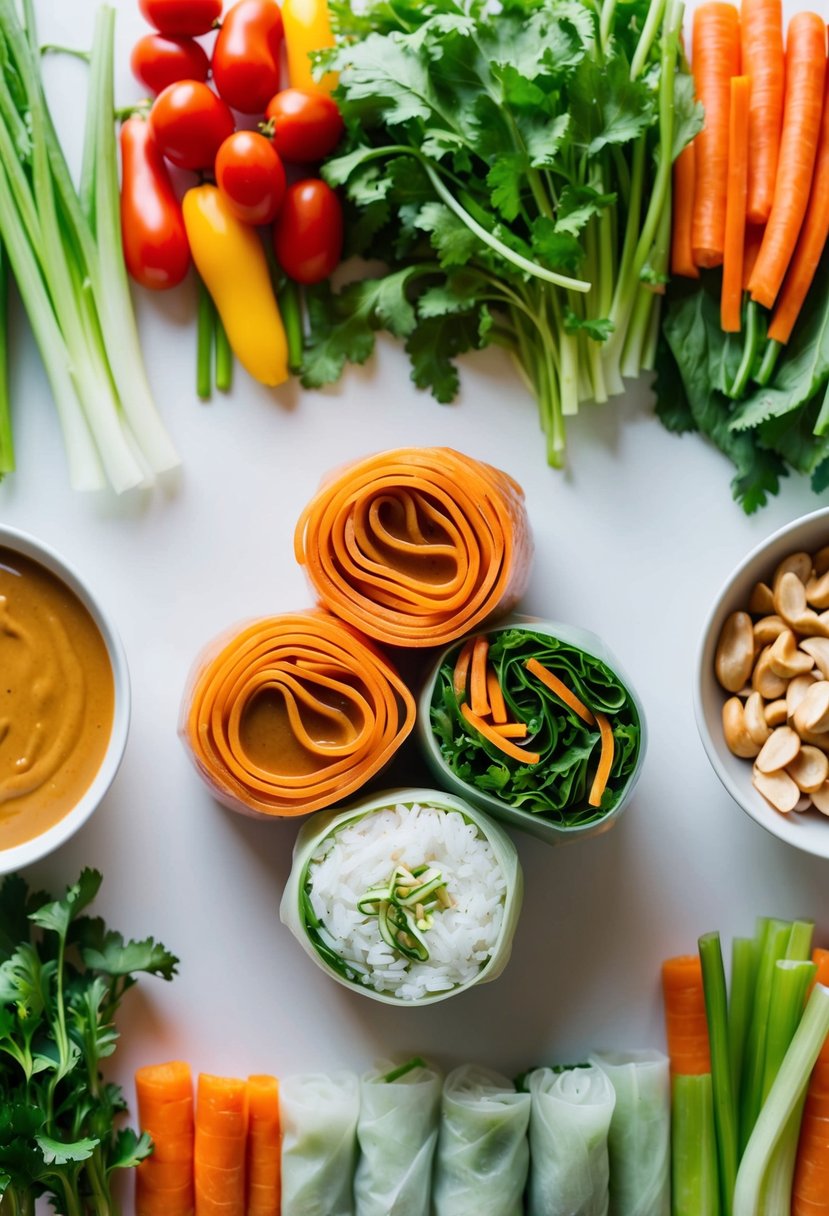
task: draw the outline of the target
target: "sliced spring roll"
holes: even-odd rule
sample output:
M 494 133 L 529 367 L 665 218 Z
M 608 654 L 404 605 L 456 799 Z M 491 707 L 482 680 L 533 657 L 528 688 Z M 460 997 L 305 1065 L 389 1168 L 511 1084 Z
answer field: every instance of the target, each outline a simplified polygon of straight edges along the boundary
M 550 1068 L 538 1069 L 530 1074 L 528 1083 L 532 1100 L 530 1127 L 531 1170 L 530 1174 L 528 1216 L 607 1216 L 609 1208 L 609 1178 L 608 1135 L 616 1099 L 614 1089 L 607 1075 L 595 1066 L 570 1068 L 557 1073 Z
M 517 1093 L 512 1082 L 498 1073 L 475 1065 L 464 1065 L 451 1072 L 444 1083 L 440 1131 L 433 1189 L 434 1216 L 521 1216 L 529 1163 L 529 1147 L 527 1139 L 531 1102 L 529 1093 Z
M 605 1072 L 614 1087 L 616 1101 L 609 1133 L 610 1191 L 610 1216 L 670 1216 L 670 1075 L 668 1058 L 659 1051 L 646 1050 L 626 1053 L 608 1052 L 593 1053 L 590 1061 Z
M 282 1130 L 282 1216 L 354 1216 L 352 1190 L 357 1148 L 356 1132 L 359 1109 L 359 1084 L 357 1076 L 349 1072 L 339 1072 L 331 1075 L 309 1074 L 287 1078 L 280 1087 L 280 1111 Z
M 437 1141 L 441 1091 L 441 1076 L 435 1069 L 418 1060 L 411 1066 L 396 1067 L 385 1061 L 362 1077 L 360 1083 L 360 1111 L 357 1132 L 360 1154 L 355 1180 L 354 1192 L 356 1216 L 429 1216 L 432 1165 Z

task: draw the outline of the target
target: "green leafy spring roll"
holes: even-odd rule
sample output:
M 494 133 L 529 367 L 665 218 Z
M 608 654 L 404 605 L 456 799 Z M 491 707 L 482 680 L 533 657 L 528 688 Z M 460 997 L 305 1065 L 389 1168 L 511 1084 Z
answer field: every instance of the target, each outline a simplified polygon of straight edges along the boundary
M 512 1082 L 498 1073 L 475 1065 L 463 1065 L 450 1073 L 444 1084 L 441 1114 L 441 1122 L 433 1188 L 434 1216 L 521 1216 L 529 1162 L 528 1128 L 530 1115 L 530 1094 L 517 1092 Z
M 591 1055 L 591 1062 L 605 1072 L 614 1088 L 616 1099 L 609 1134 L 610 1188 L 610 1216 L 670 1216 L 670 1108 L 671 1104 L 669 1060 L 662 1052 L 646 1050 L 635 1052 L 602 1052 Z
M 280 1113 L 282 1129 L 282 1216 L 354 1216 L 352 1192 L 357 1146 L 356 1133 L 359 1109 L 359 1084 L 357 1076 L 349 1072 L 339 1072 L 331 1075 L 309 1074 L 287 1078 L 280 1086 Z
M 357 1132 L 360 1153 L 354 1188 L 356 1216 L 429 1216 L 432 1167 L 437 1140 L 442 1080 L 438 1072 L 418 1059 L 400 1067 L 385 1062 L 363 1076 L 360 1082 L 360 1110 Z
M 528 1216 L 607 1216 L 609 1209 L 609 1176 L 608 1135 L 616 1099 L 614 1089 L 607 1075 L 594 1065 L 557 1071 L 547 1068 L 534 1070 L 527 1079 L 532 1101 L 530 1125 L 531 1166 L 529 1188 Z

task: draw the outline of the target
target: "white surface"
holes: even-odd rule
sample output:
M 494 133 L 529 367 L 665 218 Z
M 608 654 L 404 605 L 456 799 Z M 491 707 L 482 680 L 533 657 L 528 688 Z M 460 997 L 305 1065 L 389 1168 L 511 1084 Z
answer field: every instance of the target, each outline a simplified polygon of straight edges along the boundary
M 196 1069 L 231 1074 L 364 1067 L 377 1055 L 416 1050 L 446 1064 L 476 1060 L 508 1072 L 530 1064 L 583 1058 L 590 1048 L 657 1046 L 664 1042 L 657 984 L 661 957 L 692 949 L 700 932 L 750 933 L 756 913 L 815 916 L 819 941 L 829 942 L 828 862 L 805 856 L 765 833 L 734 805 L 709 766 L 694 726 L 691 692 L 698 633 L 721 582 L 750 547 L 783 523 L 819 505 L 805 483 L 792 480 L 769 509 L 747 520 L 729 498 L 730 465 L 696 435 L 678 439 L 660 428 L 645 387 L 604 407 L 589 408 L 569 426 L 571 470 L 563 475 L 547 469 L 533 404 L 500 351 L 464 359 L 460 400 L 444 408 L 411 386 L 402 350 L 385 340 L 367 369 L 351 371 L 330 394 L 260 390 L 239 373 L 232 397 L 201 406 L 194 397 L 194 298 L 187 287 L 163 299 L 140 295 L 141 332 L 156 396 L 186 463 L 177 492 L 110 501 L 70 493 L 53 404 L 31 341 L 19 323 L 13 349 L 19 474 L 0 486 L 0 520 L 34 532 L 82 570 L 118 622 L 133 672 L 133 724 L 124 764 L 103 807 L 68 845 L 37 868 L 31 877 L 59 886 L 87 863 L 105 871 L 97 909 L 125 933 L 160 937 L 182 957 L 180 977 L 171 985 L 148 979 L 126 998 L 114 1074 L 126 1084 L 137 1064 L 183 1055 Z M 304 607 L 311 598 L 292 556 L 292 525 L 324 471 L 348 458 L 403 444 L 447 444 L 504 467 L 525 486 L 538 553 L 524 610 L 591 628 L 606 640 L 636 684 L 651 725 L 648 759 L 632 804 L 610 834 L 557 849 L 518 836 L 527 893 L 511 962 L 501 979 L 431 1009 L 384 1008 L 334 985 L 305 955 L 276 916 L 297 824 L 253 822 L 216 806 L 198 780 L 175 736 L 180 692 L 191 660 L 203 641 L 240 618 Z M 37 4 L 44 40 L 89 45 L 94 0 Z M 62 132 L 75 148 L 80 140 L 84 65 L 49 62 Z M 121 0 L 118 27 L 118 98 L 123 103 L 139 95 L 126 69 L 130 44 L 141 31 L 136 4 Z

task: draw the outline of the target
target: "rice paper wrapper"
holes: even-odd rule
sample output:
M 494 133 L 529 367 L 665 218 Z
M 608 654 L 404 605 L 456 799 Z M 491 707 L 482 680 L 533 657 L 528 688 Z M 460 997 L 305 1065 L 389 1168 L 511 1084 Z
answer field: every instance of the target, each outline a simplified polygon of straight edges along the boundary
M 537 1069 L 529 1075 L 529 1086 L 532 1102 L 530 1125 L 530 1146 L 531 1164 L 529 1191 L 528 1216 L 607 1216 L 609 1209 L 609 1176 L 608 1135 L 616 1099 L 614 1089 L 606 1073 L 592 1065 L 585 1068 L 573 1068 L 557 1073 L 551 1069 Z
M 531 1106 L 530 1094 L 517 1092 L 512 1082 L 497 1072 L 475 1065 L 463 1065 L 447 1075 L 443 1091 L 440 1131 L 433 1189 L 434 1216 L 523 1216 L 523 1197 L 529 1168 L 529 1147 L 527 1137 Z
M 395 1067 L 391 1062 L 382 1062 L 360 1079 L 360 1111 L 357 1132 L 360 1154 L 354 1185 L 355 1216 L 429 1216 L 432 1167 L 437 1140 L 442 1078 L 431 1066 L 417 1066 L 392 1082 L 383 1080 Z
M 670 1110 L 671 1100 L 669 1059 L 659 1051 L 646 1050 L 626 1053 L 600 1052 L 592 1054 L 590 1061 L 606 1073 L 614 1088 L 616 1101 L 609 1133 L 610 1189 L 610 1216 L 670 1216 Z
M 523 896 L 523 877 L 515 847 L 507 833 L 484 813 L 457 797 L 432 789 L 406 787 L 380 792 L 337 812 L 323 812 L 312 817 L 300 829 L 294 846 L 292 866 L 280 905 L 280 918 L 313 961 L 340 984 L 363 995 L 386 1004 L 408 1007 L 434 1003 L 454 996 L 477 984 L 490 982 L 499 976 L 508 963 Z M 450 812 L 459 812 L 467 822 L 475 826 L 480 837 L 488 842 L 505 881 L 505 892 L 501 926 L 488 958 L 468 981 L 445 991 L 433 992 L 414 1000 L 375 990 L 354 973 L 345 975 L 320 951 L 311 936 L 308 901 L 305 890 L 308 867 L 317 850 L 326 839 L 346 825 L 391 806 L 429 805 Z
M 343 1071 L 331 1075 L 309 1074 L 290 1077 L 280 1084 L 280 1113 L 282 1132 L 281 1168 L 282 1186 L 281 1216 L 354 1216 L 352 1189 L 357 1150 L 356 1131 L 360 1104 L 358 1079 L 355 1074 Z

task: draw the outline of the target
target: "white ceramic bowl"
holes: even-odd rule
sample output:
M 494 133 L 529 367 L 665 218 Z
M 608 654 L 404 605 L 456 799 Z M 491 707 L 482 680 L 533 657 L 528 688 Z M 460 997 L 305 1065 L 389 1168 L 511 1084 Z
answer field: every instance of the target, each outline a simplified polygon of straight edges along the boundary
M 759 581 L 768 581 L 779 562 L 789 554 L 798 551 L 813 553 L 829 543 L 829 508 L 823 508 L 786 525 L 753 549 L 737 567 L 722 587 L 705 622 L 698 652 L 694 692 L 694 705 L 697 724 L 704 748 L 717 775 L 731 796 L 750 817 L 775 836 L 804 851 L 820 857 L 829 858 L 829 819 L 816 811 L 784 815 L 773 808 L 752 786 L 752 762 L 732 755 L 725 743 L 721 719 L 722 707 L 728 695 L 719 685 L 714 672 L 714 655 L 724 621 L 731 612 L 746 608 L 753 587 Z
M 0 851 L 0 874 L 8 873 L 34 863 L 61 846 L 89 819 L 104 797 L 118 771 L 126 745 L 130 715 L 130 686 L 127 662 L 123 646 L 112 622 L 79 573 L 48 546 L 28 534 L 0 524 L 0 547 L 15 551 L 45 567 L 74 592 L 91 615 L 104 641 L 112 668 L 114 691 L 114 713 L 109 743 L 101 765 L 91 784 L 76 804 L 60 821 L 27 842 Z

